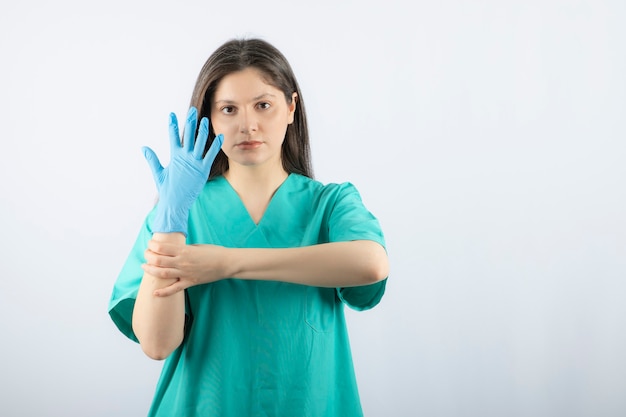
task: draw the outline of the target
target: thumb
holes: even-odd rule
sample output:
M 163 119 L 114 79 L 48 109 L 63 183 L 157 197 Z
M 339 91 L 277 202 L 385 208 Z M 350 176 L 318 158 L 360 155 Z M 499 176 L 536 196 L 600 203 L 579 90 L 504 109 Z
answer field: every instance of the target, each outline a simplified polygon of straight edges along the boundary
M 147 147 L 142 147 L 142 151 L 147 162 L 150 168 L 154 179 L 156 184 L 160 186 L 161 180 L 161 175 L 163 168 L 156 154 L 151 148 Z

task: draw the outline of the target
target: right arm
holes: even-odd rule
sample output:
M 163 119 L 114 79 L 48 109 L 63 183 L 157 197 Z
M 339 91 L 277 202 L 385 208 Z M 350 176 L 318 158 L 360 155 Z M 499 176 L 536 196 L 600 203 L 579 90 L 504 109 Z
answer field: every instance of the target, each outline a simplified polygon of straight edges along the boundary
M 168 357 L 182 342 L 184 337 L 185 315 L 185 292 L 181 291 L 169 297 L 161 297 L 153 295 L 155 291 L 166 287 L 177 281 L 177 279 L 169 279 L 157 278 L 145 272 L 135 302 L 132 319 L 133 330 L 145 354 L 154 360 L 162 360 Z M 154 233 L 153 238 L 156 241 L 181 244 L 185 244 L 185 236 L 180 233 Z
M 164 169 L 156 154 L 150 148 L 144 147 L 144 155 L 151 169 L 159 195 L 159 200 L 152 223 L 153 240 L 164 242 L 185 244 L 187 231 L 189 210 L 206 183 L 213 162 L 223 142 L 223 135 L 217 135 L 205 156 L 204 151 L 209 132 L 208 118 L 202 118 L 196 138 L 197 118 L 197 108 L 191 107 L 188 113 L 184 133 L 184 139 L 181 144 L 177 120 L 174 114 L 170 114 L 170 165 Z M 171 354 L 184 340 L 185 313 L 185 296 L 183 292 L 167 298 L 154 296 L 155 291 L 175 283 L 179 277 L 163 279 L 144 273 L 135 302 L 132 318 L 132 328 L 144 352 L 153 359 L 162 360 Z

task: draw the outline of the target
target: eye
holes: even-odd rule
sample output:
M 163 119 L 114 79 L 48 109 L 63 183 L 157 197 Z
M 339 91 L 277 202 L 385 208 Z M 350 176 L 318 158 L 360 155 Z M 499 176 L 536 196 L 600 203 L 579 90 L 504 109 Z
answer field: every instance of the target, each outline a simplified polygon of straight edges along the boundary
M 257 104 L 257 107 L 263 110 L 266 110 L 270 108 L 271 107 L 270 103 L 266 102 L 261 102 Z
M 228 115 L 232 114 L 235 112 L 235 108 L 232 106 L 225 106 L 220 109 L 221 113 Z

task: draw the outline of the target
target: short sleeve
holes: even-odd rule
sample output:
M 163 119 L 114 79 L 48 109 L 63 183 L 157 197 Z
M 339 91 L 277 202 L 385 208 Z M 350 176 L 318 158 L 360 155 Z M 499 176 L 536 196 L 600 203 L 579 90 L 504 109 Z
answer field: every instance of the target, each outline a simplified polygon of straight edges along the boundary
M 132 329 L 132 318 L 133 310 L 136 298 L 143 275 L 143 271 L 141 266 L 145 261 L 144 253 L 148 243 L 152 236 L 152 232 L 149 227 L 150 214 L 143 225 L 127 259 L 120 272 L 114 286 L 109 304 L 109 314 L 115 324 L 122 333 L 132 340 L 136 342 L 138 341 Z
M 329 241 L 334 242 L 360 240 L 373 240 L 385 248 L 384 236 L 377 218 L 367 210 L 356 187 L 350 183 L 340 184 L 340 192 L 329 219 Z M 350 307 L 356 310 L 365 310 L 375 307 L 380 301 L 384 293 L 387 279 L 373 284 L 355 287 L 338 288 L 338 295 L 341 300 Z

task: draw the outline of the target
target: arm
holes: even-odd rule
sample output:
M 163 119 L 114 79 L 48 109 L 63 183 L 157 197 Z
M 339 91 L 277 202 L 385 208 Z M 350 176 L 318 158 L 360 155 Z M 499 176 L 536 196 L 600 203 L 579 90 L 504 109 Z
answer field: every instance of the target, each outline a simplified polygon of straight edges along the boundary
M 378 243 L 367 240 L 328 243 L 304 247 L 277 249 L 229 248 L 211 245 L 194 245 L 174 244 L 152 240 L 146 253 L 147 264 L 143 266 L 145 272 L 162 280 L 167 280 L 155 294 L 159 296 L 171 296 L 191 286 L 213 282 L 225 278 L 234 278 L 254 280 L 272 280 L 321 287 L 346 287 L 366 285 L 380 281 L 387 277 L 389 267 L 385 249 Z M 172 281 L 172 277 L 178 277 L 178 281 Z
M 262 279 L 271 279 L 279 281 L 322 287 L 348 287 L 366 285 L 380 281 L 388 276 L 388 262 L 386 253 L 383 247 L 376 242 L 365 240 L 338 242 L 296 248 L 276 249 L 231 249 L 228 261 L 232 271 L 228 275 L 236 278 L 257 280 Z
M 195 134 L 197 125 L 197 110 L 193 106 L 188 112 L 183 141 L 181 144 L 177 120 L 174 114 L 170 114 L 170 122 L 169 126 L 171 158 L 168 168 L 163 168 L 156 154 L 149 148 L 144 148 L 144 154 L 152 172 L 159 194 L 159 200 L 152 223 L 153 241 L 181 245 L 185 246 L 189 210 L 205 184 L 210 172 L 211 165 L 221 146 L 223 137 L 218 134 L 205 156 L 203 155 L 209 132 L 208 119 L 204 118 L 200 121 L 197 138 Z M 153 359 L 164 359 L 182 343 L 184 336 L 185 314 L 185 300 L 183 292 L 167 299 L 156 297 L 155 291 L 177 282 L 179 278 L 175 276 L 167 280 L 159 279 L 148 272 L 142 278 L 133 310 L 132 321 L 133 330 L 145 353 Z
M 185 314 L 185 305 L 184 292 L 180 292 L 171 297 L 166 298 L 155 296 L 155 291 L 172 284 L 176 283 L 177 279 L 161 279 L 144 272 L 135 303 L 132 319 L 133 330 L 144 352 L 151 358 L 157 360 L 163 360 L 182 343 L 184 334 Z M 179 233 L 155 233 L 152 237 L 154 241 L 185 245 L 185 236 Z

